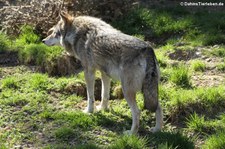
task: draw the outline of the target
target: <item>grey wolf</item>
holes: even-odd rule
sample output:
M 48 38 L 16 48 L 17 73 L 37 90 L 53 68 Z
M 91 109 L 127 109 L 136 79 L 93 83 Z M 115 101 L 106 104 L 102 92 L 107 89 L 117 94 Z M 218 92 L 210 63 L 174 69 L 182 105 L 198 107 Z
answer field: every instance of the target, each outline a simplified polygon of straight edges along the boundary
M 163 121 L 162 110 L 158 98 L 158 85 L 160 74 L 156 57 L 154 52 L 148 43 L 132 36 L 123 33 L 113 27 L 100 19 L 88 16 L 73 17 L 65 13 L 60 13 L 60 20 L 54 27 L 50 29 L 49 34 L 43 41 L 45 44 L 50 46 L 55 45 L 62 45 L 68 53 L 80 60 L 84 69 L 84 73 L 87 89 L 87 99 L 88 97 L 86 112 L 91 113 L 94 111 L 94 103 L 95 99 L 94 95 L 95 71 L 98 70 L 101 72 L 102 89 L 101 97 L 102 97 L 100 105 L 97 106 L 97 110 L 104 110 L 108 108 L 111 78 L 121 81 L 122 88 L 124 96 L 131 110 L 132 116 L 132 125 L 131 130 L 125 132 L 133 135 L 138 132 L 140 115 L 140 111 L 136 102 L 136 94 L 138 91 L 142 91 L 144 96 L 144 107 L 152 112 L 156 112 L 156 126 L 150 130 L 154 132 L 161 130 Z

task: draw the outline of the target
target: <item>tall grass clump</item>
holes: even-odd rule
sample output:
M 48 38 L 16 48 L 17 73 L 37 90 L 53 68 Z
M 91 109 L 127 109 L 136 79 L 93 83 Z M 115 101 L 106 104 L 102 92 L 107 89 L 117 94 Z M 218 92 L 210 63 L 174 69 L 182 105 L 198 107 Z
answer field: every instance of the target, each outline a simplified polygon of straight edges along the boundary
M 225 63 L 220 63 L 222 64 L 218 64 L 216 67 L 217 70 L 223 72 L 225 72 Z
M 11 43 L 8 37 L 4 34 L 0 32 L 0 53 L 3 53 L 9 50 L 10 50 L 11 44 Z
M 187 120 L 187 125 L 189 129 L 200 132 L 203 132 L 203 130 L 206 124 L 205 118 L 203 115 L 202 117 L 198 116 L 195 112 L 194 114 L 190 116 Z
M 32 74 L 27 82 L 27 84 L 26 84 L 29 89 L 38 90 L 46 90 L 48 86 L 49 82 L 48 76 L 44 74 L 43 74 L 36 73 Z
M 33 44 L 33 43 L 24 47 L 23 49 L 19 50 L 19 57 L 20 61 L 21 61 L 27 64 L 31 64 L 42 65 L 47 62 L 51 62 L 52 60 L 57 58 L 62 53 L 63 49 L 60 47 L 55 46 L 51 47 L 49 47 L 43 44 Z
M 207 139 L 206 139 L 205 143 L 202 147 L 202 149 L 224 149 L 225 145 L 225 131 L 220 131 L 215 134 L 211 136 Z
M 182 64 L 178 66 L 173 68 L 171 72 L 170 79 L 170 81 L 177 85 L 178 86 L 185 88 L 187 88 L 191 87 L 190 76 L 188 69 L 184 64 Z
M 179 132 L 175 132 L 171 133 L 167 132 L 157 132 L 152 135 L 150 140 L 152 141 L 150 142 L 154 142 L 159 145 L 162 144 L 160 145 L 165 144 L 166 144 L 166 148 L 167 146 L 169 148 L 184 149 L 194 149 L 194 144 L 191 139 L 183 135 Z M 165 145 L 161 146 L 163 147 L 164 147 Z M 160 146 L 158 146 L 158 147 L 159 148 Z
M 191 63 L 191 68 L 195 71 L 201 71 L 201 72 L 205 71 L 206 67 L 206 63 L 205 65 L 204 61 L 198 60 L 193 60 Z
M 224 86 L 219 86 L 217 87 L 201 88 L 200 88 L 196 90 L 195 91 L 197 96 L 199 100 L 202 100 L 202 103 L 206 103 L 212 105 L 210 106 L 214 105 L 217 105 L 221 103 L 221 105 L 223 101 L 224 103 L 225 95 L 225 90 Z
M 36 64 L 41 65 L 44 61 L 44 60 L 46 57 L 47 46 L 46 46 L 42 44 L 35 44 L 31 43 L 33 44 L 26 45 L 23 49 L 19 50 L 19 57 L 20 61 L 24 62 L 25 63 L 32 64 Z
M 212 49 L 212 51 L 210 53 L 215 56 L 220 57 L 225 57 L 225 47 L 223 46 L 218 48 Z
M 113 143 L 114 144 L 110 146 L 109 149 L 146 149 L 149 147 L 147 146 L 148 142 L 146 138 L 144 138 L 138 137 L 134 135 L 125 135 L 123 136 L 118 138 L 118 140 L 117 140 Z
M 14 77 L 8 77 L 2 80 L 1 81 L 1 88 L 4 89 L 15 89 L 19 87 L 18 79 Z

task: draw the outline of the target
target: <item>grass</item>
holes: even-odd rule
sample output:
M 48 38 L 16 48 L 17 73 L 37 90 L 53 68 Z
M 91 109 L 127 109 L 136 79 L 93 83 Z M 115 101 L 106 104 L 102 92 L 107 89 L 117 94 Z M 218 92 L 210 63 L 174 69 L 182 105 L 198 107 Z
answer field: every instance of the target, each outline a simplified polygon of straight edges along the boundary
M 123 100 L 117 100 L 109 102 L 112 106 L 109 111 L 103 112 L 99 112 L 90 115 L 80 112 L 84 107 L 84 96 L 78 96 L 66 90 L 67 86 L 73 82 L 76 84 L 83 81 L 83 73 L 76 77 L 78 79 L 70 78 L 58 78 L 50 77 L 45 74 L 33 73 L 17 74 L 1 79 L 0 108 L 2 109 L 0 125 L 1 129 L 8 129 L 8 131 L 2 133 L 0 143 L 9 148 L 16 144 L 20 144 L 23 142 L 31 142 L 36 147 L 40 145 L 46 148 L 59 148 L 63 146 L 70 148 L 74 148 L 74 143 L 81 148 L 91 147 L 102 148 L 147 148 L 153 146 L 160 148 L 193 148 L 193 140 L 189 140 L 187 136 L 181 132 L 177 133 L 171 132 L 165 128 L 165 132 L 149 135 L 148 128 L 154 125 L 150 122 L 155 119 L 147 113 L 142 112 L 140 130 L 142 135 L 138 137 L 136 136 L 129 137 L 123 136 L 122 131 L 130 128 L 131 124 L 131 115 L 127 103 Z M 165 108 L 165 116 L 172 116 L 179 115 L 181 111 L 192 112 L 188 107 L 192 105 L 198 112 L 206 108 L 209 112 L 214 110 L 214 106 L 219 111 L 223 109 L 225 96 L 223 87 L 206 88 L 199 88 L 194 90 L 183 88 L 167 88 L 170 82 L 165 82 L 164 87 L 160 86 L 160 97 Z M 224 128 L 223 117 L 215 121 L 206 120 L 207 117 L 198 117 L 197 114 L 190 117 L 188 115 L 182 115 L 181 121 L 188 117 L 188 131 L 205 132 L 201 134 L 211 134 L 219 129 Z M 137 95 L 139 107 L 143 107 L 142 95 Z M 52 143 L 43 141 L 50 139 L 54 141 Z M 42 135 L 37 139 L 36 132 Z M 14 140 L 9 140 L 12 135 Z M 14 124 L 9 122 L 14 120 Z
M 223 44 L 225 37 L 223 33 L 223 29 L 225 28 L 224 23 L 223 23 L 225 19 L 223 11 L 210 11 L 212 12 L 206 11 L 198 10 L 194 13 L 190 12 L 188 8 L 180 7 L 172 7 L 168 6 L 163 8 L 159 7 L 155 7 L 150 9 L 144 8 L 134 9 L 118 20 L 113 23 L 116 28 L 118 28 L 126 33 L 133 35 L 138 34 L 144 34 L 147 39 L 151 39 L 153 41 L 158 40 L 155 42 L 165 43 L 172 38 L 175 37 L 181 40 L 197 45 L 206 45 Z
M 225 47 L 223 46 L 218 48 L 213 49 L 210 53 L 215 56 L 220 57 L 225 57 Z
M 21 31 L 21 32 L 19 36 L 16 40 L 15 43 L 16 47 L 21 47 L 22 49 L 25 45 L 34 43 L 34 44 L 36 43 L 37 44 L 41 42 L 39 35 L 36 34 L 33 27 L 28 25 L 23 25 L 23 27 L 22 25 L 20 29 Z
M 181 87 L 185 87 L 187 88 L 191 87 L 190 76 L 189 72 L 186 66 L 182 64 L 181 65 L 173 68 L 171 72 L 169 80 L 173 83 Z
M 11 50 L 11 43 L 8 37 L 6 37 L 8 36 L 0 32 L 0 53 L 3 53 L 7 51 Z
M 138 137 L 133 135 L 131 136 L 125 135 L 121 137 L 116 140 L 109 148 L 112 149 L 119 149 L 117 148 L 124 149 L 147 149 L 148 147 L 148 140 L 145 138 Z
M 224 63 L 220 63 L 222 64 L 219 64 L 216 66 L 217 70 L 222 71 L 220 72 L 225 72 L 225 64 Z
M 193 69 L 194 71 L 198 71 L 202 72 L 206 70 L 206 65 L 204 61 L 198 60 L 193 60 L 191 63 L 191 67 L 190 65 L 191 69 Z
M 215 134 L 211 136 L 207 139 L 205 143 L 202 147 L 202 148 L 207 149 L 214 149 L 212 148 L 223 149 L 225 145 L 224 139 L 225 141 L 225 135 L 224 131 L 220 131 Z

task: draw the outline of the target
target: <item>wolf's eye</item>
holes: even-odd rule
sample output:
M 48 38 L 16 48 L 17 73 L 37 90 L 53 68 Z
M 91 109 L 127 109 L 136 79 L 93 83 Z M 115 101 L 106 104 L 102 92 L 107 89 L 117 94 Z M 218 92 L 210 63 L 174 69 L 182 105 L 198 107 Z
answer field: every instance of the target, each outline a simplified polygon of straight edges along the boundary
M 47 33 L 48 36 L 52 34 L 53 32 L 53 30 L 49 30 Z

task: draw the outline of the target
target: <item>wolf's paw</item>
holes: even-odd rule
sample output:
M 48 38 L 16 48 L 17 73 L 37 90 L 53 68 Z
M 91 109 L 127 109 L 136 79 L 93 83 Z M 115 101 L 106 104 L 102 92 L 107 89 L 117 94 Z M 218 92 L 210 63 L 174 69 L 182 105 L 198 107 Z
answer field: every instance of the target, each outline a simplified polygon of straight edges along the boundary
M 94 111 L 94 109 L 86 108 L 82 111 L 85 113 L 93 113 Z
M 156 127 L 154 127 L 150 129 L 150 132 L 155 133 L 161 131 L 161 129 Z
M 107 110 L 109 108 L 106 106 L 102 106 L 101 104 L 97 106 L 96 107 L 96 111 Z

